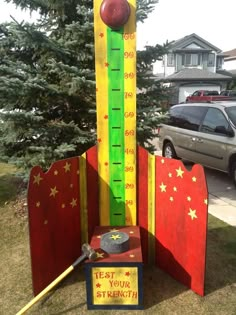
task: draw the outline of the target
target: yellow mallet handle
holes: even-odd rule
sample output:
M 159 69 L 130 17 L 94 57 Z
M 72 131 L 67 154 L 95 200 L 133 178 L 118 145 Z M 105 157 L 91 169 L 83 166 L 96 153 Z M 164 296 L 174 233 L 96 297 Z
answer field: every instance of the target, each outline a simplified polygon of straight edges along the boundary
M 34 298 L 23 308 L 15 315 L 19 315 L 23 314 L 33 305 L 40 299 L 55 286 L 72 271 L 74 270 L 76 266 L 80 264 L 83 260 L 87 259 L 94 260 L 97 258 L 97 255 L 95 251 L 90 245 L 85 243 L 85 244 L 82 245 L 82 252 L 83 254 L 69 267 L 59 276 L 52 282 L 42 291 Z
M 69 267 L 59 276 L 52 282 L 42 291 L 36 296 L 26 305 L 15 315 L 19 315 L 23 314 L 32 306 L 38 301 L 47 293 L 55 286 L 64 278 L 72 271 L 74 270 L 74 268 L 72 264 L 70 267 Z

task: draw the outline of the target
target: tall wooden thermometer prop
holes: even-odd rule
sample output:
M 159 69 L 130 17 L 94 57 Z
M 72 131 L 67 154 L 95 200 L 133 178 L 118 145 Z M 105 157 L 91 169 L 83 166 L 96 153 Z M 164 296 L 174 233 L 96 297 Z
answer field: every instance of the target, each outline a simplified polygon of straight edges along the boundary
M 103 0 L 94 0 L 95 57 L 96 77 L 97 126 L 98 142 L 98 170 L 100 183 L 99 184 L 100 189 L 99 196 L 100 225 L 122 226 L 123 225 L 136 225 L 136 50 L 135 9 L 136 5 L 135 0 Z

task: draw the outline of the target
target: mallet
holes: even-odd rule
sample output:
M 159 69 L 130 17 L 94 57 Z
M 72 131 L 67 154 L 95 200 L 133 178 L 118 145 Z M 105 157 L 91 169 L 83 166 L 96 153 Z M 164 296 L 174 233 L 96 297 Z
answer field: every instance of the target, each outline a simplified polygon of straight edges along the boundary
M 76 266 L 86 259 L 95 260 L 97 256 L 95 250 L 88 244 L 83 244 L 82 247 L 82 255 L 69 267 L 60 275 L 52 282 L 42 291 L 36 296 L 26 305 L 15 315 L 19 315 L 23 314 L 32 306 L 38 301 L 55 286 L 63 279 L 72 271 L 74 270 Z

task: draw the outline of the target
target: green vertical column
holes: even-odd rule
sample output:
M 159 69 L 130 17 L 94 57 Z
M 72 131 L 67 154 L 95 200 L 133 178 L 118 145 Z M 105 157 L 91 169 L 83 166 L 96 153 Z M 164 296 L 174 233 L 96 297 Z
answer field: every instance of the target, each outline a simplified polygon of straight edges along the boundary
M 109 28 L 107 33 L 108 57 L 108 103 L 109 111 L 108 115 L 109 123 L 109 153 L 110 199 L 110 221 L 111 225 L 125 225 L 125 176 L 124 167 L 125 163 L 124 158 L 124 52 L 123 29 L 116 31 Z

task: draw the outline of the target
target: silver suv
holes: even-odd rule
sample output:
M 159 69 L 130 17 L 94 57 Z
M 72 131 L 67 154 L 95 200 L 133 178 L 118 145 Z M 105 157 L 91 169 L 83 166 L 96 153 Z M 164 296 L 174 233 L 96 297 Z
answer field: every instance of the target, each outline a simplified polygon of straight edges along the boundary
M 182 158 L 212 168 L 229 173 L 236 186 L 236 102 L 224 101 L 226 102 L 205 103 L 183 104 L 175 105 L 170 108 L 167 121 L 161 125 L 159 132 L 159 143 L 163 157 L 176 158 Z

